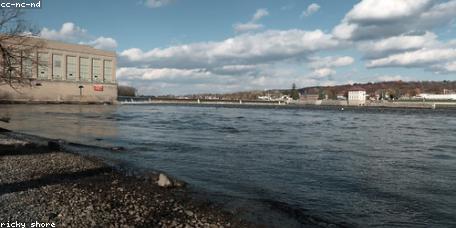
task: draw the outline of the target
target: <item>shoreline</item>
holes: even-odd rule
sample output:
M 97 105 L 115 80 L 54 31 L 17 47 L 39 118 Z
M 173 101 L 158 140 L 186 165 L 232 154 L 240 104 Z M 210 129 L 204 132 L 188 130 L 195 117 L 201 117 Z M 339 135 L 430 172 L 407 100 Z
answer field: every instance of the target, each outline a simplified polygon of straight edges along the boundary
M 53 224 L 57 227 L 171 227 L 266 227 L 263 225 L 253 224 L 243 220 L 239 216 L 223 210 L 221 207 L 207 201 L 193 199 L 185 187 L 164 188 L 157 185 L 159 173 L 153 173 L 143 176 L 129 175 L 120 168 L 113 167 L 100 159 L 61 150 L 53 144 L 46 145 L 15 137 L 7 129 L 0 129 L 0 196 L 0 214 L 1 222 L 17 222 L 27 224 L 35 222 Z
M 437 109 L 442 110 L 451 110 L 456 109 L 456 101 L 429 101 L 425 102 L 419 101 L 379 102 L 369 102 L 363 105 L 349 105 L 344 102 L 329 100 L 330 101 L 312 102 L 292 102 L 266 101 L 244 100 L 203 100 L 199 101 L 193 100 L 181 100 L 177 99 L 161 100 L 139 100 L 135 101 L 131 100 L 117 101 L 112 103 L 108 102 L 79 102 L 57 101 L 10 101 L 0 100 L 0 104 L 7 105 L 96 105 L 114 105 L 112 106 L 121 105 L 175 105 L 192 106 L 237 107 L 246 107 L 283 108 L 324 108 L 347 109 L 424 109 L 433 110 Z
M 429 102 L 423 102 L 419 101 L 411 102 L 406 101 L 394 102 L 369 102 L 364 105 L 352 105 L 344 104 L 344 102 L 328 100 L 330 101 L 321 101 L 320 103 L 306 102 L 270 102 L 246 100 L 221 101 L 215 100 L 204 100 L 200 101 L 190 100 L 147 100 L 145 101 L 119 101 L 119 104 L 124 105 L 179 105 L 214 106 L 237 106 L 242 107 L 246 106 L 259 107 L 289 107 L 302 108 L 323 107 L 346 108 L 369 108 L 373 109 L 377 108 L 402 109 L 456 109 L 456 102 L 444 102 L 446 101 L 439 102 L 435 101 Z
M 54 224 L 58 227 L 178 227 L 186 228 L 193 227 L 221 228 L 232 227 L 284 227 L 282 223 L 273 219 L 278 219 L 292 227 L 355 227 L 357 225 L 339 221 L 332 222 L 322 217 L 310 214 L 292 206 L 272 200 L 262 202 L 274 213 L 273 218 L 260 218 L 258 214 L 242 207 L 226 207 L 223 203 L 208 196 L 207 192 L 202 192 L 187 184 L 163 172 L 155 170 L 137 170 L 120 161 L 106 159 L 102 156 L 90 154 L 90 150 L 107 149 L 115 153 L 125 153 L 123 148 L 105 148 L 55 140 L 15 132 L 0 127 L 0 207 L 0 222 L 15 222 L 30 224 L 34 222 Z M 162 174 L 169 178 L 173 186 L 167 187 L 159 187 L 159 178 Z M 74 148 L 86 150 L 82 153 Z
M 258 104 L 245 103 L 241 104 L 235 103 L 228 103 L 226 104 L 216 103 L 156 103 L 139 103 L 135 104 L 119 104 L 125 106 L 176 106 L 203 107 L 242 108 L 250 108 L 273 109 L 299 109 L 322 110 L 337 110 L 341 111 L 358 110 L 364 110 L 368 111 L 377 110 L 381 111 L 386 110 L 413 110 L 436 111 L 449 111 L 456 110 L 456 106 L 449 106 L 433 108 L 431 107 L 409 106 L 356 106 L 334 105 L 324 105 L 302 104 L 280 104 L 282 105 L 274 104 L 270 104 L 266 105 L 262 104 L 256 105 Z

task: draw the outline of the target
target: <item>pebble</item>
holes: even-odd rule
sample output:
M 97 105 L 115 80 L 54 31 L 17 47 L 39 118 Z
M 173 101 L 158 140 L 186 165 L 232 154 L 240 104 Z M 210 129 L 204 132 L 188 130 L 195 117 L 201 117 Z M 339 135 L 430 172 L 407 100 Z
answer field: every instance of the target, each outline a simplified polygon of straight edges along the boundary
M 194 214 L 192 211 L 186 210 L 185 213 L 187 216 L 192 217 Z

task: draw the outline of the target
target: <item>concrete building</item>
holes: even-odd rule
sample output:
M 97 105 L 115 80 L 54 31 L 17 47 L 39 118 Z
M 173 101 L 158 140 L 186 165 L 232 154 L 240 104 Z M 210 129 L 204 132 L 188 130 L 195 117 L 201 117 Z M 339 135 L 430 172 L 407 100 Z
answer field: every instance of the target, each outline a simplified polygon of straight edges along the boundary
M 366 104 L 366 92 L 363 88 L 357 87 L 352 87 L 348 92 L 348 105 L 358 106 L 362 106 Z
M 298 100 L 303 101 L 309 101 L 314 102 L 318 100 L 319 99 L 319 95 L 317 94 L 301 94 L 300 97 L 300 99 Z
M 116 60 L 116 52 L 100 50 L 84 45 L 77 45 L 35 38 L 29 38 L 29 44 L 40 43 L 37 49 L 28 54 L 31 57 L 23 59 L 19 65 L 22 74 L 20 76 L 26 79 L 12 86 L 5 83 L 0 83 L 0 101 L 7 102 L 61 102 L 76 103 L 80 102 L 93 103 L 115 103 L 117 99 Z
M 456 100 L 456 94 L 430 94 L 422 93 L 415 97 L 416 99 L 433 100 Z

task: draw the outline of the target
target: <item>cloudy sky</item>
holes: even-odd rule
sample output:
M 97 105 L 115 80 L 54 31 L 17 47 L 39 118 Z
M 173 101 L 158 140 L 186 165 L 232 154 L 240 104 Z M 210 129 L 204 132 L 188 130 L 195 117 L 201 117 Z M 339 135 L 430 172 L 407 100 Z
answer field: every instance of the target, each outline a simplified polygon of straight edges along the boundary
M 87 44 L 98 48 L 116 51 L 118 56 L 117 74 L 119 83 L 137 87 L 141 94 L 159 95 L 164 94 L 182 94 L 289 88 L 295 82 L 299 87 L 393 80 L 456 80 L 456 0 L 283 0 L 194 0 L 97 0 L 45 0 L 42 9 L 27 11 L 27 18 L 39 28 L 41 37 L 75 43 Z

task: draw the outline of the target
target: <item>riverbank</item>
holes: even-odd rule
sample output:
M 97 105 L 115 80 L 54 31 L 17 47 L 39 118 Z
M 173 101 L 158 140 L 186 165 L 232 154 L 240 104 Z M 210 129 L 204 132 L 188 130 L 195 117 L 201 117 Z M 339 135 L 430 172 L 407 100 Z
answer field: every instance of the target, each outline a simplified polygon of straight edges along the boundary
M 147 178 L 141 177 L 129 176 L 96 158 L 87 157 L 59 150 L 54 143 L 43 145 L 12 137 L 7 133 L 0 131 L 0 223 L 15 223 L 24 224 L 26 228 L 37 223 L 44 225 L 59 227 L 229 227 L 255 227 L 250 224 L 210 203 L 192 199 L 185 188 L 164 188 L 157 185 L 158 174 L 149 174 Z
M 162 99 L 126 98 L 121 98 L 118 103 L 125 105 L 190 105 L 213 106 L 242 106 L 271 107 L 281 107 L 285 106 L 298 107 L 321 107 L 358 108 L 398 108 L 402 109 L 406 108 L 415 109 L 456 109 L 456 102 L 450 101 L 374 101 L 376 102 L 369 101 L 362 105 L 349 105 L 347 101 L 337 100 L 300 101 L 270 101 L 248 100 L 211 100 L 189 99 Z

